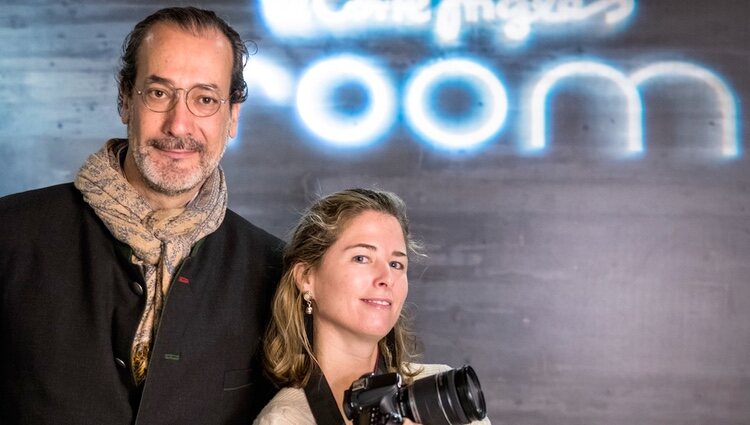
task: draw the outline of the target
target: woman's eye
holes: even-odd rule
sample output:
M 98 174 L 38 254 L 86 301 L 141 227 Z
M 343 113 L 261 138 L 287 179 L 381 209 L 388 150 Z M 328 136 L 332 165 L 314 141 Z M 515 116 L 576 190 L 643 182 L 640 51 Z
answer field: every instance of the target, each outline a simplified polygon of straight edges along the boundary
M 405 265 L 403 263 L 396 261 L 392 261 L 391 263 L 390 261 L 390 266 L 395 269 L 400 270 L 401 270 L 405 269 Z
M 367 258 L 366 256 L 362 255 L 358 255 L 353 257 L 353 260 L 358 263 L 362 263 L 366 262 Z

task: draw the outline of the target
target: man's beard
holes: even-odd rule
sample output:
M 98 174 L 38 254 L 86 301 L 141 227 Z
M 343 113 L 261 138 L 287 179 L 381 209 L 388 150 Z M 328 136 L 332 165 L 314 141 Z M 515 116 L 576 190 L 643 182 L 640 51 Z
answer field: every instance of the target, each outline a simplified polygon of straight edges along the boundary
M 133 155 L 137 167 L 144 181 L 151 190 L 169 196 L 175 196 L 189 191 L 202 184 L 216 169 L 226 147 L 226 142 L 221 153 L 214 158 L 209 157 L 204 145 L 191 138 L 178 138 L 149 139 L 143 146 L 134 148 Z M 199 156 L 198 164 L 186 170 L 177 166 L 180 160 L 173 160 L 163 157 L 157 162 L 151 158 L 152 149 L 165 150 L 188 150 L 196 152 Z

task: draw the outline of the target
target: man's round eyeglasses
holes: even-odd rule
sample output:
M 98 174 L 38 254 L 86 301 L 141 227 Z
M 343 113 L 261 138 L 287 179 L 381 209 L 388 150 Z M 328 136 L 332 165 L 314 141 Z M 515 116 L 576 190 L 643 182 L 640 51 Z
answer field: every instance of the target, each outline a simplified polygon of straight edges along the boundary
M 147 85 L 141 90 L 136 90 L 136 93 L 141 96 L 143 102 L 148 109 L 154 112 L 164 113 L 173 109 L 176 105 L 179 99 L 179 90 L 186 91 L 185 101 L 188 109 L 191 113 L 198 117 L 208 117 L 213 115 L 218 111 L 222 104 L 226 103 L 229 99 L 222 99 L 217 91 L 211 88 L 203 86 L 194 86 L 188 90 L 183 88 L 175 88 L 160 84 Z

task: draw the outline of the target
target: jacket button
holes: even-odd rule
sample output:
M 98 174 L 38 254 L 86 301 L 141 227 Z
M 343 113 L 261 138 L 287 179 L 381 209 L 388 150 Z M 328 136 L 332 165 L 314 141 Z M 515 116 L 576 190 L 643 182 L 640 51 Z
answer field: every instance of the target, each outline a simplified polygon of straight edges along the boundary
M 143 286 L 138 282 L 135 281 L 131 282 L 131 289 L 139 296 L 143 295 L 144 291 Z
M 114 358 L 116 364 L 119 368 L 124 369 L 127 367 L 126 363 L 121 359 L 116 357 L 115 360 Z

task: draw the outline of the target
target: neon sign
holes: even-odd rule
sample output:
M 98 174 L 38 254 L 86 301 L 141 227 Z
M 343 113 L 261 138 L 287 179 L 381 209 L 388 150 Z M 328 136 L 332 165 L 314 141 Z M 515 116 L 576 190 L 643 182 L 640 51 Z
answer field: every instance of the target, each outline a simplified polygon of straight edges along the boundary
M 507 116 L 508 102 L 505 88 L 495 75 L 487 68 L 472 60 L 464 59 L 448 59 L 421 67 L 412 77 L 406 88 L 404 106 L 407 123 L 422 137 L 440 148 L 451 149 L 471 148 L 487 141 L 501 130 Z M 479 102 L 486 106 L 475 117 L 467 117 L 458 123 L 451 123 L 437 118 L 432 107 L 429 94 L 432 89 L 440 87 L 441 83 L 451 79 L 463 81 L 481 96 Z
M 398 81 L 391 70 L 374 57 L 343 51 L 319 58 L 295 76 L 280 58 L 254 57 L 246 69 L 246 78 L 251 87 L 274 103 L 293 106 L 303 128 L 321 142 L 341 148 L 360 148 L 384 140 L 398 124 L 404 125 L 421 141 L 437 149 L 451 152 L 473 151 L 490 142 L 506 143 L 501 136 L 508 126 L 509 109 L 518 112 L 519 150 L 530 153 L 543 152 L 548 146 L 555 91 L 572 81 L 600 81 L 609 87 L 606 92 L 583 89 L 590 99 L 610 95 L 624 106 L 613 121 L 623 124 L 610 142 L 624 155 L 642 155 L 647 149 L 643 125 L 646 108 L 643 99 L 644 92 L 663 82 L 680 81 L 700 89 L 710 97 L 705 104 L 715 105 L 721 136 L 715 147 L 722 157 L 733 158 L 741 153 L 738 137 L 738 103 L 728 85 L 716 74 L 703 66 L 685 61 L 659 61 L 628 71 L 596 59 L 562 61 L 551 65 L 530 78 L 529 89 L 519 93 L 508 90 L 501 71 L 473 55 L 457 53 L 416 65 Z M 509 28 L 542 23 L 578 22 L 601 15 L 607 24 L 621 22 L 635 10 L 635 0 L 582 1 L 530 0 L 499 1 L 481 0 L 432 1 L 426 0 L 354 0 L 333 2 L 322 0 L 258 0 L 267 24 L 277 36 L 286 38 L 311 38 L 327 32 L 342 32 L 350 36 L 379 28 L 421 28 L 430 23 L 437 29 L 450 27 L 447 22 L 488 22 L 502 18 L 505 23 L 504 33 L 508 35 Z M 360 93 L 358 104 L 353 108 L 341 100 L 346 90 Z M 461 33 L 438 30 L 442 43 Z M 464 106 L 455 111 L 456 98 L 465 97 Z
M 452 44 L 458 42 L 468 26 L 495 27 L 500 40 L 521 41 L 530 35 L 534 26 L 590 23 L 596 19 L 610 27 L 625 21 L 635 11 L 635 0 L 443 0 L 436 2 L 429 0 L 353 0 L 334 2 L 323 0 L 259 0 L 261 13 L 268 27 L 274 35 L 286 38 L 311 38 L 329 34 L 349 36 L 371 31 L 390 31 L 395 30 L 411 32 L 433 29 L 435 41 L 444 44 Z
M 402 103 L 406 124 L 427 143 L 444 150 L 471 150 L 497 138 L 505 125 L 509 103 L 505 87 L 492 70 L 473 59 L 454 58 L 436 61 L 417 68 L 406 85 Z M 360 147 L 384 138 L 396 122 L 396 91 L 386 69 L 367 58 L 348 55 L 322 59 L 307 69 L 300 78 L 294 100 L 298 114 L 305 127 L 324 142 L 341 147 Z M 626 106 L 623 152 L 632 155 L 645 151 L 642 124 L 644 110 L 641 91 L 647 84 L 662 79 L 687 78 L 707 87 L 715 94 L 721 118 L 722 136 L 718 147 L 723 157 L 734 157 L 740 153 L 737 135 L 737 105 L 730 89 L 716 74 L 697 65 L 685 62 L 659 62 L 647 65 L 628 75 L 610 65 L 593 61 L 571 61 L 551 68 L 543 73 L 534 84 L 527 107 L 519 108 L 531 114 L 528 121 L 530 138 L 520 145 L 526 151 L 541 151 L 547 147 L 546 135 L 550 112 L 549 101 L 552 90 L 570 78 L 593 78 L 607 80 L 621 96 Z M 474 109 L 456 124 L 437 116 L 429 93 L 448 81 L 461 81 L 481 95 L 483 107 Z M 355 114 L 345 115 L 326 105 L 328 97 L 338 84 L 352 80 L 370 94 L 368 106 Z M 255 73 L 252 63 L 246 70 L 246 77 L 254 86 L 267 88 L 284 87 L 283 81 L 293 81 L 289 74 L 280 71 Z M 278 103 L 290 102 L 292 97 L 283 97 Z M 263 62 L 260 68 L 267 67 L 269 62 Z M 291 89 L 274 89 L 273 93 Z
M 333 144 L 345 146 L 357 146 L 367 144 L 385 132 L 395 119 L 395 94 L 392 84 L 386 76 L 381 67 L 370 64 L 366 59 L 349 56 L 341 56 L 325 59 L 310 67 L 299 81 L 297 91 L 297 110 L 300 118 L 313 133 Z M 367 110 L 357 114 L 345 114 L 337 112 L 337 108 L 327 108 L 326 95 L 348 80 L 365 88 L 369 100 Z
M 721 116 L 723 133 L 720 144 L 723 156 L 733 157 L 740 154 L 738 135 L 738 116 L 737 103 L 730 88 L 715 74 L 699 66 L 678 62 L 661 62 L 644 67 L 632 74 L 631 79 L 635 85 L 641 86 L 653 80 L 675 77 L 679 76 L 696 80 L 706 84 L 715 94 Z

